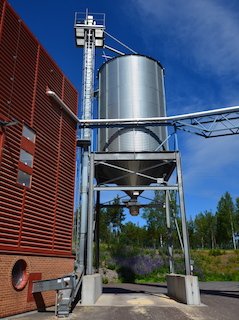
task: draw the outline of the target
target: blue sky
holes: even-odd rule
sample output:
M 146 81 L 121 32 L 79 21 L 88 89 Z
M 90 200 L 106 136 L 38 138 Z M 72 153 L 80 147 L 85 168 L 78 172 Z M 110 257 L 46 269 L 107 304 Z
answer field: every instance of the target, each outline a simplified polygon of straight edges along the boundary
M 90 12 L 106 13 L 106 31 L 139 53 L 150 56 L 160 61 L 165 69 L 165 82 L 167 115 L 173 115 L 239 105 L 239 19 L 239 0 L 199 0 L 195 1 L 187 0 L 122 0 L 118 1 L 106 0 L 34 0 L 9 0 L 9 2 L 77 89 L 81 92 L 82 66 L 82 49 L 75 48 L 74 31 L 74 15 L 75 11 L 84 12 L 87 7 Z M 216 211 L 217 204 L 223 194 L 228 191 L 234 199 L 239 196 L 239 163 L 238 159 L 239 139 L 238 135 L 209 139 L 205 139 L 182 131 L 179 135 L 179 148 L 182 154 L 182 163 L 184 179 L 186 210 L 188 218 L 206 210 Z M 106 44 L 122 50 L 119 46 L 110 39 L 106 37 Z M 142 220 L 128 215 L 127 219 L 141 224 Z M 103 63 L 103 59 L 98 55 L 96 60 L 97 68 Z M 100 49 L 97 54 L 101 55 Z

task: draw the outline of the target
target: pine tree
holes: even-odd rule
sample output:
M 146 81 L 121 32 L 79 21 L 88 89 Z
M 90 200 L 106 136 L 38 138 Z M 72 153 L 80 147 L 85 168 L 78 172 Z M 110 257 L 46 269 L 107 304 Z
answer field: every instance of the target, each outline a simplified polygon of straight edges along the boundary
M 222 196 L 219 202 L 218 201 L 216 216 L 216 235 L 217 243 L 222 247 L 227 248 L 231 246 L 232 241 L 233 239 L 234 247 L 235 249 L 235 234 L 234 230 L 235 218 L 235 207 L 232 199 L 229 193 L 227 191 L 224 196 Z
M 149 237 L 150 237 L 152 245 L 155 245 L 155 243 L 159 244 L 160 247 L 162 247 L 167 239 L 166 215 L 166 211 L 164 206 L 165 200 L 165 193 L 161 191 L 155 191 L 155 195 L 153 200 L 150 204 L 154 205 L 155 204 L 160 206 L 161 207 L 149 208 L 144 208 L 144 211 L 142 215 L 142 218 L 146 220 L 146 223 Z
M 119 242 L 119 240 L 124 221 L 126 216 L 124 213 L 124 209 L 116 206 L 120 205 L 120 199 L 118 195 L 117 196 L 117 197 L 113 199 L 112 204 L 111 202 L 112 207 L 108 207 L 105 209 L 101 210 L 100 225 L 100 238 L 105 241 L 109 242 L 115 239 Z

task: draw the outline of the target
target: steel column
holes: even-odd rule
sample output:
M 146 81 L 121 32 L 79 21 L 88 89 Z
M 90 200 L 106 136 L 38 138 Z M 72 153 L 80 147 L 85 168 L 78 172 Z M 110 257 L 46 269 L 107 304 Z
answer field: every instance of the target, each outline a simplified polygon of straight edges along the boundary
M 100 193 L 101 192 L 97 191 L 96 202 L 96 210 L 95 227 L 95 247 L 96 251 L 95 256 L 95 265 L 96 271 L 98 274 L 99 270 L 99 253 L 100 249 L 99 247 L 100 225 Z
M 187 224 L 186 218 L 185 205 L 183 191 L 183 185 L 182 174 L 181 165 L 180 154 L 176 152 L 176 164 L 177 172 L 178 186 L 180 203 L 180 207 L 182 224 L 183 241 L 184 247 L 185 267 L 186 276 L 191 274 L 190 265 L 190 257 L 189 242 Z
M 174 273 L 174 267 L 173 254 L 172 237 L 171 225 L 170 216 L 170 197 L 169 192 L 167 189 L 165 192 L 165 198 L 166 216 L 167 231 L 168 243 L 169 260 L 170 272 L 170 273 Z

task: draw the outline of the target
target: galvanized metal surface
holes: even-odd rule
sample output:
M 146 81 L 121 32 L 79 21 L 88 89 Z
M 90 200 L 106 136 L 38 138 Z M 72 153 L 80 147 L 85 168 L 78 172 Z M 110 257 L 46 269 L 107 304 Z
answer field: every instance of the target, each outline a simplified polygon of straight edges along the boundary
M 139 190 L 140 193 L 147 189 L 153 189 L 148 185 L 157 183 L 162 180 L 167 182 L 175 167 L 176 158 L 175 156 L 175 152 L 155 152 L 127 153 L 122 152 L 120 153 L 94 153 L 95 161 L 97 161 L 96 169 L 96 178 L 99 184 L 103 183 L 108 184 L 117 184 L 119 187 L 109 186 L 115 190 L 124 190 L 128 195 L 132 197 L 135 190 Z M 96 189 L 100 191 L 100 186 Z
M 41 292 L 55 290 L 56 292 L 55 315 L 59 317 L 68 316 L 74 304 L 78 302 L 77 298 L 78 292 L 80 289 L 82 281 L 83 272 L 81 273 L 72 273 L 67 275 L 60 278 L 47 279 L 43 280 L 34 281 L 32 291 L 33 295 Z
M 75 285 L 75 274 L 71 274 L 73 275 L 67 275 L 63 277 L 59 278 L 57 278 L 42 280 L 35 281 L 33 282 L 33 286 L 32 293 L 42 292 L 46 291 L 55 290 L 59 290 L 67 288 L 73 288 Z
M 134 55 L 127 55 L 118 57 L 107 62 L 99 69 L 99 98 L 98 119 L 115 119 L 134 118 L 163 117 L 166 115 L 165 104 L 163 74 L 163 70 L 160 64 L 156 61 L 146 56 Z M 153 151 L 157 148 L 161 141 L 165 140 L 167 136 L 167 128 L 138 128 L 135 126 L 131 128 L 111 128 L 99 129 L 98 140 L 98 151 L 120 152 L 125 151 L 130 152 Z M 167 149 L 166 145 L 163 150 Z
M 90 128 L 99 128 L 106 127 L 110 128 L 119 127 L 131 127 L 135 126 L 140 127 L 148 127 L 159 126 L 174 127 L 175 129 L 179 129 L 183 131 L 196 134 L 206 138 L 217 137 L 239 134 L 239 106 L 233 106 L 235 107 L 230 107 L 205 111 L 175 116 L 151 118 L 138 118 L 116 119 L 103 119 L 79 120 L 80 125 L 84 125 Z

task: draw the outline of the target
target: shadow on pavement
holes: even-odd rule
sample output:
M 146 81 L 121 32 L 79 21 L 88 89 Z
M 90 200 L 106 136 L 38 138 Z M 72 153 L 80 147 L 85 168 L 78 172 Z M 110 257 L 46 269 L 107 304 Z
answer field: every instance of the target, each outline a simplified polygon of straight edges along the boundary
M 201 294 L 208 295 L 220 296 L 224 297 L 235 298 L 239 299 L 239 292 L 224 291 L 216 290 L 202 290 L 201 288 L 200 292 Z

